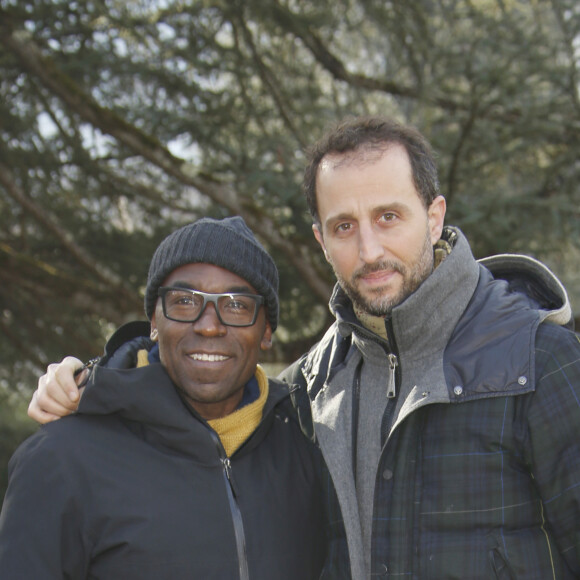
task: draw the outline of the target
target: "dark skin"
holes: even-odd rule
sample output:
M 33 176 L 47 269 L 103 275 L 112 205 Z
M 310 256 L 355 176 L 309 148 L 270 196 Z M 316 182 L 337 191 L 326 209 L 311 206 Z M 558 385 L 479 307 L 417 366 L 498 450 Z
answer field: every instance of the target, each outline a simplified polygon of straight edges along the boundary
M 218 318 L 213 304 L 208 304 L 201 316 L 196 322 L 186 323 L 169 320 L 164 316 L 160 299 L 158 300 L 151 324 L 153 334 L 158 333 L 161 361 L 178 389 L 182 392 L 189 403 L 206 420 L 223 417 L 233 412 L 242 399 L 245 385 L 254 374 L 261 350 L 271 348 L 272 331 L 262 305 L 255 324 L 248 327 L 233 327 L 222 324 Z M 183 266 L 173 271 L 163 282 L 163 286 L 180 286 L 208 293 L 243 292 L 257 294 L 256 290 L 242 278 L 227 270 L 213 265 L 196 263 Z

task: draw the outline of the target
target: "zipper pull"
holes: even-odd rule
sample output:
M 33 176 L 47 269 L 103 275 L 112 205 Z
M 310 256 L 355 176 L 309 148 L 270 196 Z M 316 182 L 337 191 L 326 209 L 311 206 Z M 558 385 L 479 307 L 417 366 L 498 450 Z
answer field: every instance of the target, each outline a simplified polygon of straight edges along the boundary
M 396 368 L 398 365 L 398 360 L 396 355 L 392 354 L 388 354 L 389 370 L 389 376 L 387 388 L 387 398 L 396 398 Z
M 234 482 L 232 474 L 232 468 L 230 459 L 227 457 L 221 460 L 224 468 L 224 472 L 232 490 L 234 497 L 237 497 L 237 491 Z

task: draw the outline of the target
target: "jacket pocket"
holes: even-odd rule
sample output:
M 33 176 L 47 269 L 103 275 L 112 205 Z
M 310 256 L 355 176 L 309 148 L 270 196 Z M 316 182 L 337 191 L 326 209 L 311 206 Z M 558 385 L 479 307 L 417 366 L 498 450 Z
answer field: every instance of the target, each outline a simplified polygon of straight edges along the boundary
M 515 580 L 517 579 L 507 560 L 503 551 L 499 546 L 496 546 L 489 551 L 489 558 L 492 569 L 494 573 L 494 578 L 498 580 Z
M 491 569 L 495 575 L 491 576 L 498 580 L 550 580 L 555 579 L 562 580 L 571 578 L 554 542 L 552 537 L 539 527 L 531 527 L 517 530 L 501 532 L 497 530 L 488 535 L 488 554 Z

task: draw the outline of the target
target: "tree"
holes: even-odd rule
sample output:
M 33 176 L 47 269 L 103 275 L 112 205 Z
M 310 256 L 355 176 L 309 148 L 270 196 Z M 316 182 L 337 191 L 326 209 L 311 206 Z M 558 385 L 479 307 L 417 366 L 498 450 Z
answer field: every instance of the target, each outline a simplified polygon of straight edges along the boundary
M 125 320 L 142 316 L 142 293 L 149 257 L 162 237 L 176 227 L 202 215 L 241 214 L 275 256 L 281 272 L 282 322 L 273 359 L 291 361 L 317 338 L 330 321 L 326 304 L 334 279 L 314 241 L 300 188 L 305 149 L 329 123 L 348 114 L 386 113 L 418 126 L 438 151 L 442 190 L 449 202 L 449 222 L 459 225 L 469 236 L 477 256 L 506 251 L 527 252 L 558 266 L 577 301 L 580 285 L 565 266 L 579 257 L 580 28 L 580 9 L 574 0 L 303 0 L 141 0 L 127 3 L 119 0 L 0 0 L 0 387 L 33 387 L 44 365 L 68 352 L 87 359 L 99 352 L 105 335 Z

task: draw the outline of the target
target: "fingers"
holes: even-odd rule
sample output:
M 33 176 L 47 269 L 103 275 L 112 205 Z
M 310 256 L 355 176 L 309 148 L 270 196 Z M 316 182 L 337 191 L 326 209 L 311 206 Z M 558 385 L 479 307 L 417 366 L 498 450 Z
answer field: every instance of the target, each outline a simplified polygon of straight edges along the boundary
M 66 357 L 61 363 L 48 365 L 46 374 L 40 377 L 37 390 L 34 394 L 28 408 L 28 416 L 41 424 L 49 422 L 69 414 L 77 409 L 80 398 L 80 393 L 77 383 L 81 385 L 89 371 L 83 371 L 75 379 L 74 374 L 75 370 L 82 368 L 83 364 L 80 360 L 73 357 Z
M 37 395 L 38 391 L 35 391 L 29 404 L 28 411 L 28 416 L 32 419 L 38 423 L 43 424 L 62 418 L 60 415 L 55 415 L 41 409 L 39 404 L 37 400 Z

